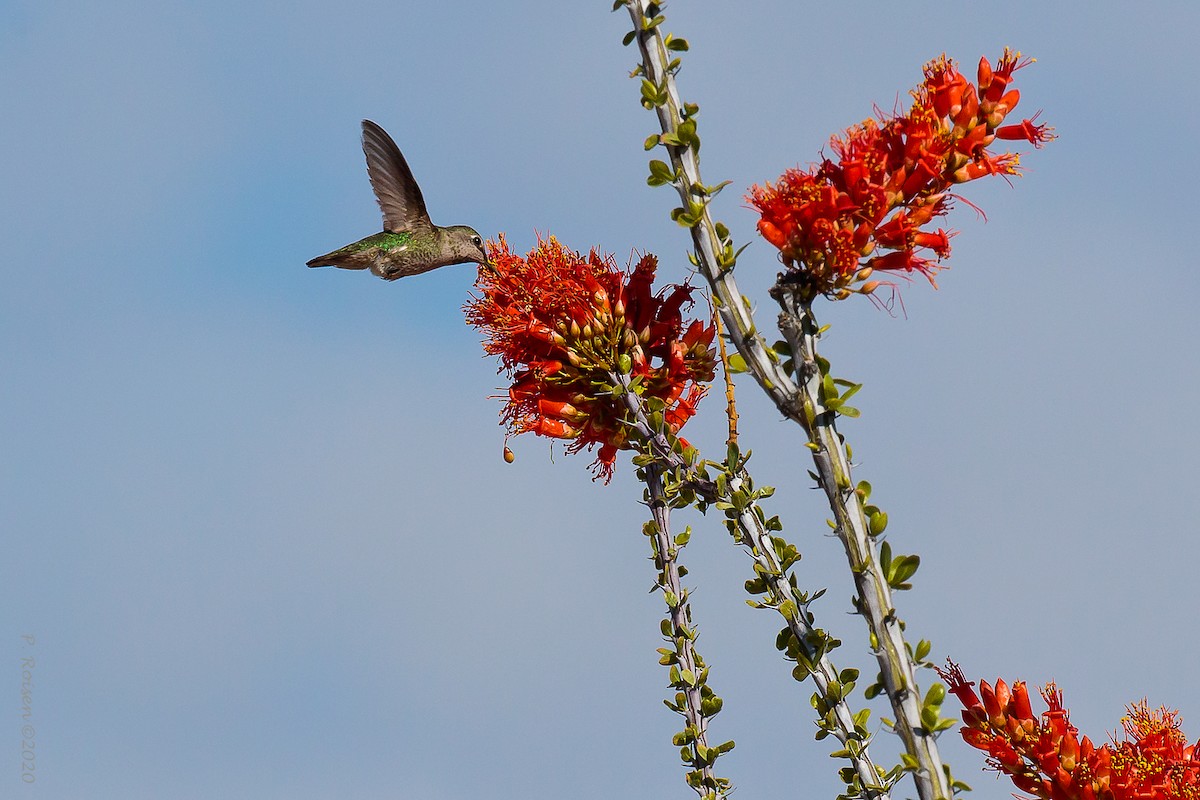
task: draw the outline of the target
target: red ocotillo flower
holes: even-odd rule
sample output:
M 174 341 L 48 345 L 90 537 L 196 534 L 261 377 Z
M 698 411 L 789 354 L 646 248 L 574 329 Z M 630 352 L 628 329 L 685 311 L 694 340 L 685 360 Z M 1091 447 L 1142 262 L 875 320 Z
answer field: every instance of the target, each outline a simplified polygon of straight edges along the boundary
M 1188 745 L 1181 731 L 1177 712 L 1164 708 L 1150 709 L 1145 700 L 1128 706 L 1128 715 L 1122 719 L 1125 739 L 1097 746 L 1070 723 L 1061 692 L 1051 683 L 1040 692 L 1049 709 L 1036 717 L 1032 711 L 1025 682 L 1016 682 L 1011 688 L 1001 679 L 993 686 L 980 680 L 978 695 L 953 662 L 947 670 L 937 670 L 964 706 L 962 735 L 969 745 L 988 753 L 989 766 L 1008 775 L 1017 788 L 1036 797 L 1051 800 L 1194 800 L 1200 796 L 1200 760 L 1196 745 Z
M 874 271 L 921 272 L 931 281 L 949 252 L 953 232 L 928 226 L 949 210 L 955 185 L 988 175 L 1018 175 L 1018 155 L 989 151 L 995 140 L 1024 140 L 1038 147 L 1054 138 L 1051 127 L 1034 123 L 1038 114 L 1017 124 L 1002 125 L 1019 100 L 1019 91 L 1010 87 L 1014 71 L 1033 61 L 1007 50 L 995 65 L 981 58 L 975 83 L 970 82 L 945 55 L 924 66 L 925 81 L 911 93 L 914 102 L 906 114 L 880 115 L 879 120 L 869 119 L 831 139 L 832 156 L 806 170 L 790 169 L 773 184 L 754 185 L 748 198 L 761 215 L 757 229 L 781 253 L 781 260 L 816 291 L 840 300 L 853 292 L 871 293 L 879 282 L 867 280 Z
M 586 257 L 563 246 L 553 237 L 542 241 L 524 257 L 511 252 L 503 235 L 486 245 L 494 267 L 480 269 L 476 285 L 481 294 L 464 307 L 468 322 L 485 333 L 484 350 L 501 359 L 501 370 L 513 378 L 502 417 L 511 435 L 529 432 L 570 441 L 568 453 L 599 446 L 596 463 L 597 477 L 611 478 L 617 450 L 634 447 L 625 405 L 612 389 L 611 373 L 627 373 L 645 399 L 661 401 L 665 426 L 675 434 L 695 412 L 696 405 L 714 375 L 713 328 L 698 320 L 685 322 L 683 308 L 691 303 L 691 286 L 668 286 L 656 294 L 651 288 L 658 260 L 647 253 L 628 271 L 617 268 L 612 257 L 592 250 Z

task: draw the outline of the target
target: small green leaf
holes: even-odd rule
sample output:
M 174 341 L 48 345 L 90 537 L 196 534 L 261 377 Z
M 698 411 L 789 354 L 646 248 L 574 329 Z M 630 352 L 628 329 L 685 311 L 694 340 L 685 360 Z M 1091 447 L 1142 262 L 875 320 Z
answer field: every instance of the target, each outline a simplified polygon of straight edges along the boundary
M 893 586 L 904 583 L 915 574 L 919 567 L 921 558 L 917 555 L 909 555 L 898 558 L 892 561 L 892 569 L 889 581 Z
M 665 45 L 668 50 L 677 51 L 689 51 L 689 46 L 687 40 L 680 38 L 676 38 L 669 34 L 668 34 L 665 40 Z
M 679 124 L 677 131 L 677 135 L 682 144 L 692 146 L 698 149 L 699 139 L 696 133 L 696 123 L 693 119 L 688 119 Z
M 644 149 L 647 151 L 651 150 L 659 144 L 659 134 L 653 134 L 644 141 Z
M 821 387 L 824 399 L 827 403 L 834 400 L 839 396 L 832 378 L 826 373 L 822 380 Z
M 732 181 L 726 180 L 714 186 L 694 186 L 693 191 L 709 197 L 714 197 L 721 192 L 724 188 L 732 183 Z
M 627 46 L 632 43 L 635 39 L 637 35 L 637 30 L 631 30 L 624 36 L 622 42 L 623 46 Z
M 728 359 L 728 365 L 731 372 L 736 374 L 748 372 L 748 368 L 744 358 L 740 353 L 734 352 Z
M 669 165 L 660 160 L 654 159 L 649 162 L 650 175 L 646 182 L 650 185 L 657 186 L 672 182 L 675 178 L 675 174 L 671 169 Z
M 650 79 L 643 78 L 641 85 L 641 95 L 645 101 L 658 105 L 658 88 Z

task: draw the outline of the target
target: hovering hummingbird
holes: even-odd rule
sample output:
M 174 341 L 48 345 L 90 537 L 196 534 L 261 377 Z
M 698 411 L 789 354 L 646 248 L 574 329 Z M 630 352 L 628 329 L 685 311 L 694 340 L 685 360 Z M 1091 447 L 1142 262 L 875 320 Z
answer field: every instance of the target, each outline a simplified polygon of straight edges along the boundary
M 406 276 L 423 273 L 444 266 L 463 263 L 489 264 L 482 238 L 474 229 L 461 225 L 442 227 L 432 225 L 420 190 L 401 152 L 390 136 L 377 124 L 369 120 L 362 120 L 362 142 L 369 178 L 383 215 L 383 231 L 308 261 L 308 267 L 332 266 L 353 270 L 369 269 L 377 276 L 390 281 Z

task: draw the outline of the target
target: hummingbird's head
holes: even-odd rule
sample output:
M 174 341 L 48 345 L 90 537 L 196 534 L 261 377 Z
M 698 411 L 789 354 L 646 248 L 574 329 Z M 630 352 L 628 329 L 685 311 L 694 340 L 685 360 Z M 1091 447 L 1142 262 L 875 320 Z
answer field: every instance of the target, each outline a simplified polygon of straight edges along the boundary
M 453 226 L 447 229 L 452 254 L 462 260 L 458 263 L 472 262 L 486 266 L 489 262 L 483 240 L 479 233 L 469 226 Z

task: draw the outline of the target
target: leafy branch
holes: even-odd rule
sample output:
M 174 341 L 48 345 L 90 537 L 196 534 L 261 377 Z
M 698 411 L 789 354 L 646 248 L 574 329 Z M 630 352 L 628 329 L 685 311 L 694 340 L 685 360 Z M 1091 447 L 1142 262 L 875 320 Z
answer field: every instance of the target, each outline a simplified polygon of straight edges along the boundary
M 676 690 L 673 700 L 664 701 L 666 706 L 686 720 L 685 728 L 674 736 L 673 743 L 680 748 L 681 758 L 688 767 L 687 782 L 703 800 L 724 800 L 732 789 L 729 779 L 717 777 L 713 767 L 718 757 L 735 748 L 733 740 L 713 747 L 709 745 L 707 731 L 709 721 L 719 713 L 723 704 L 708 684 L 709 670 L 694 646 L 698 632 L 692 621 L 689 592 L 681 583 L 687 569 L 678 563 L 678 554 L 690 539 L 690 529 L 672 537 L 669 515 L 679 496 L 676 487 L 664 484 L 664 472 L 656 461 L 641 467 L 639 474 L 646 486 L 646 498 L 653 517 L 644 527 L 643 532 L 651 541 L 655 566 L 659 569 L 657 586 L 662 593 L 668 612 L 661 625 L 661 632 L 669 647 L 660 648 L 660 663 L 670 668 L 670 686 Z
M 922 699 L 915 674 L 918 659 L 906 641 L 892 601 L 892 588 L 905 588 L 917 561 L 904 560 L 883 566 L 874 539 L 886 525 L 886 516 L 866 503 L 868 485 L 853 483 L 848 452 L 834 422 L 838 413 L 852 417 L 858 412 L 844 404 L 851 393 L 830 392 L 836 385 L 815 348 L 820 333 L 811 311 L 811 297 L 801 296 L 780 283 L 773 293 L 784 308 L 778 322 L 787 342 L 781 347 L 769 347 L 757 329 L 750 305 L 739 291 L 732 274 L 738 255 L 727 227 L 713 220 L 708 204 L 726 184 L 708 186 L 702 182 L 698 165 L 700 141 L 696 125 L 698 105 L 682 102 L 675 80 L 681 53 L 688 49 L 687 41 L 662 32 L 664 4 L 645 0 L 616 0 L 612 9 L 627 8 L 634 25 L 623 41 L 637 44 L 642 60 L 634 75 L 641 78 L 641 103 L 658 114 L 661 132 L 645 139 L 645 149 L 665 148 L 669 161 L 651 160 L 648 184 L 674 186 L 682 204 L 671 211 L 671 218 L 691 231 L 694 251 L 689 257 L 707 281 L 742 363 L 783 414 L 803 427 L 815 468 L 814 477 L 825 492 L 834 516 L 833 526 L 844 546 L 857 589 L 856 610 L 864 616 L 880 670 L 878 686 L 887 694 L 896 718 L 895 728 L 905 745 L 904 766 L 913 773 L 921 800 L 951 797 L 953 783 L 940 758 L 934 737 L 951 723 L 940 718 L 941 686 L 936 686 Z M 757 559 L 771 550 L 766 540 L 756 544 L 752 538 L 746 542 Z M 775 566 L 763 564 L 764 575 L 774 575 Z M 744 509 L 733 509 L 740 518 Z
M 868 747 L 871 737 L 867 727 L 869 709 L 854 712 L 846 701 L 859 674 L 853 669 L 838 671 L 828 653 L 841 643 L 817 626 L 809 605 L 823 593 L 801 591 L 790 568 L 801 558 L 797 548 L 776 534 L 782 527 L 777 517 L 767 518 L 759 502 L 774 493 L 770 487 L 755 489 L 736 445 L 730 445 L 726 463 L 697 463 L 698 453 L 667 434 L 654 400 L 642 400 L 637 385 L 624 373 L 610 373 L 611 385 L 625 404 L 633 429 L 646 448 L 634 461 L 649 477 L 664 476 L 675 506 L 695 504 L 703 511 L 711 506 L 724 512 L 729 532 L 753 559 L 755 578 L 746 583 L 747 591 L 755 596 L 751 606 L 776 610 L 786 622 L 775 644 L 796 666 L 792 675 L 800 682 L 811 676 L 817 689 L 811 701 L 819 716 L 817 739 L 832 735 L 842 746 L 833 755 L 848 759 L 852 765 L 839 774 L 848 787 L 842 797 L 888 800 L 890 787 L 904 771 L 900 766 L 886 772 L 873 764 Z M 709 478 L 710 467 L 716 476 Z

